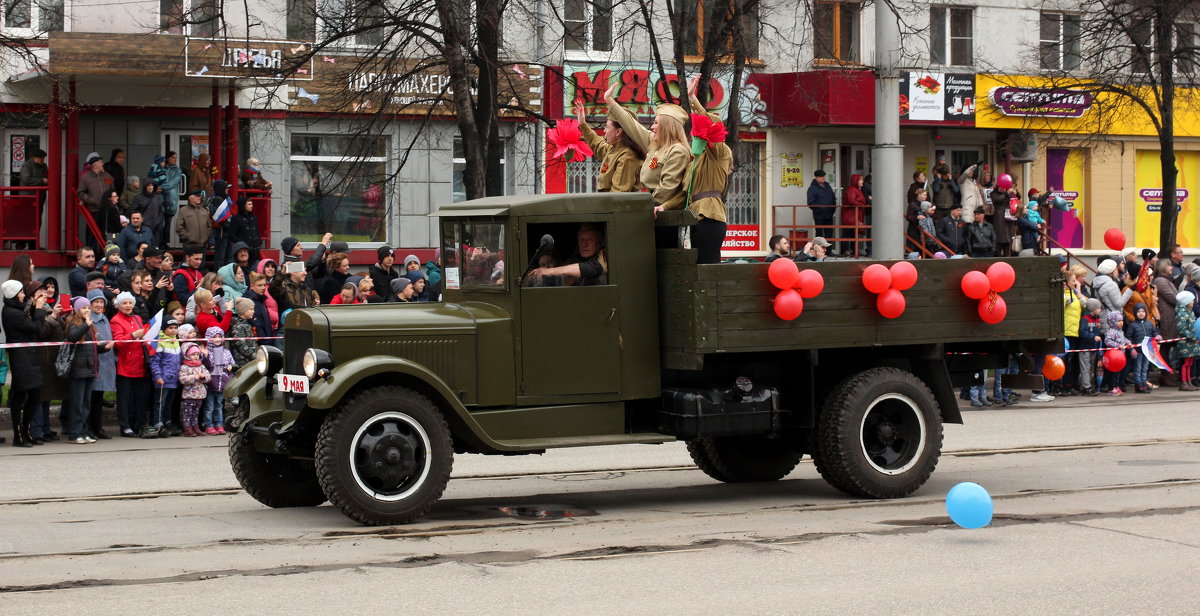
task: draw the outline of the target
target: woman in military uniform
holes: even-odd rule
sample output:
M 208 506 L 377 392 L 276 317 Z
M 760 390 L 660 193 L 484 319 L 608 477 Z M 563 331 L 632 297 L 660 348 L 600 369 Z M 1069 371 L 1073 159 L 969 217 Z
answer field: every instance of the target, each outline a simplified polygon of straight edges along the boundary
M 636 192 L 642 190 L 639 178 L 640 168 L 644 160 L 644 151 L 635 144 L 611 116 L 607 119 L 605 136 L 601 137 L 588 125 L 582 100 L 575 102 L 575 111 L 583 138 L 601 161 L 601 167 L 597 182 L 597 192 Z
M 683 181 L 691 159 L 684 128 L 688 117 L 683 107 L 672 104 L 662 104 L 655 107 L 656 117 L 649 131 L 642 126 L 632 114 L 617 103 L 613 95 L 617 85 L 613 85 L 603 96 L 609 110 L 609 117 L 620 125 L 625 135 L 637 146 L 646 152 L 645 160 L 641 163 L 639 177 L 643 186 L 652 193 L 655 212 L 667 209 L 682 209 L 686 204 L 686 186 Z
M 692 233 L 693 245 L 698 251 L 698 263 L 718 263 L 727 227 L 726 211 L 723 196 L 733 164 L 732 151 L 725 142 L 710 143 L 700 138 L 694 138 L 693 152 L 702 145 L 703 149 L 695 154 L 695 160 L 688 170 L 684 183 L 687 188 L 690 199 L 689 207 L 699 220 Z M 721 122 L 718 115 L 707 111 L 696 96 L 699 78 L 695 77 L 688 82 L 688 93 L 693 113 L 707 116 L 717 123 Z

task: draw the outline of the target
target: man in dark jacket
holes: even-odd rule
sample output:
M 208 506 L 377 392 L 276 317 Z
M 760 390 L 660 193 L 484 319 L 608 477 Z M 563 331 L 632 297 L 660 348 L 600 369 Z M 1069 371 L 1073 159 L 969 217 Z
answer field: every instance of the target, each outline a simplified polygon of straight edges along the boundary
M 129 224 L 124 227 L 119 234 L 117 240 L 123 258 L 127 263 L 135 258 L 138 244 L 145 241 L 150 247 L 154 245 L 153 231 L 148 227 L 144 226 L 144 218 L 141 212 L 133 212 L 129 217 Z
M 36 443 L 29 430 L 34 413 L 41 412 L 40 389 L 43 383 L 41 363 L 38 359 L 40 349 L 16 347 L 8 350 L 11 369 L 11 385 L 7 404 L 11 409 L 14 434 L 14 446 L 31 447 Z M 27 312 L 22 282 L 15 280 L 7 280 L 0 287 L 3 297 L 3 306 L 0 318 L 8 343 L 39 342 L 44 320 L 51 313 L 44 298 L 37 298 L 32 301 Z
M 937 235 L 939 240 L 957 254 L 965 254 L 968 248 L 967 239 L 967 223 L 961 218 L 962 204 L 955 204 L 951 207 L 950 215 L 937 222 Z
M 73 297 L 77 297 L 84 296 L 86 292 L 86 280 L 87 274 L 95 270 L 96 258 L 94 248 L 84 246 L 77 251 L 77 265 L 70 272 L 68 278 L 68 290 Z
M 374 288 L 379 291 L 390 289 L 390 282 L 400 275 L 394 267 L 394 250 L 389 246 L 385 245 L 380 247 L 377 251 L 378 262 L 369 267 L 368 273 L 374 284 Z
M 985 208 L 978 206 L 974 211 L 974 222 L 968 225 L 968 235 L 969 253 L 971 257 L 982 258 L 994 257 L 996 248 L 996 235 L 991 223 L 986 220 Z
M 829 228 L 832 224 L 836 209 L 836 199 L 833 189 L 826 181 L 826 172 L 818 168 L 814 173 L 814 177 L 807 191 L 807 201 L 809 206 L 822 206 L 820 207 L 811 207 L 815 227 L 814 236 L 831 237 L 833 229 Z
M 301 281 L 310 289 L 315 291 L 317 287 L 314 278 L 314 271 L 323 264 L 325 256 L 333 239 L 332 233 L 326 233 L 319 244 L 315 248 L 313 253 L 306 261 L 303 257 L 303 250 L 299 240 L 293 236 L 286 237 L 280 242 L 282 261 L 278 276 L 283 277 L 286 271 L 286 264 L 296 262 L 303 262 L 309 275 Z
M 243 243 L 250 248 L 250 262 L 257 263 L 260 259 L 261 237 L 259 233 L 258 221 L 253 210 L 254 202 L 248 199 L 239 199 L 238 212 L 226 224 L 225 232 L 231 245 L 238 243 Z

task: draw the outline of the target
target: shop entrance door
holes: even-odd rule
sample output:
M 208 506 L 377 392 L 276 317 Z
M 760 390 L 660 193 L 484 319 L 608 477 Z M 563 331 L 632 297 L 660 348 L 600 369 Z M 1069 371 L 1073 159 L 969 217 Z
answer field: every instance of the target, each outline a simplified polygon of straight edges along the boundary
M 32 248 L 36 240 L 38 246 L 45 246 L 48 230 L 44 224 L 46 194 L 42 192 L 35 193 L 14 191 L 5 191 L 0 197 L 0 232 L 6 249 L 21 247 Z M 3 158 L 4 186 L 19 186 L 21 171 L 32 159 L 32 153 L 36 150 L 46 151 L 48 144 L 45 130 L 13 128 L 4 130 Z
M 841 148 L 839 144 L 819 144 L 816 168 L 826 171 L 826 180 L 830 185 L 834 189 L 835 193 L 840 190 L 841 184 Z M 812 178 L 805 178 L 807 184 Z
M 951 169 L 952 177 L 956 180 L 963 171 L 968 167 L 982 160 L 986 161 L 986 156 L 985 148 L 981 146 L 951 146 L 944 154 Z M 943 154 L 943 152 L 939 152 L 939 159 Z
M 6 129 L 4 139 L 4 173 L 5 185 L 12 186 L 20 185 L 19 178 L 20 172 L 25 162 L 30 160 L 29 153 L 35 150 L 46 150 L 46 132 L 42 130 L 30 129 Z

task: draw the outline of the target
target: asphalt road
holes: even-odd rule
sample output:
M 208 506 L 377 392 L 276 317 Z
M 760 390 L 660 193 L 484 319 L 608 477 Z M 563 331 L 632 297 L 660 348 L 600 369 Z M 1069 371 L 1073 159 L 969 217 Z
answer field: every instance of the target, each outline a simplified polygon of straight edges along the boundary
M 0 614 L 71 613 L 376 613 L 516 613 L 534 610 L 588 614 L 736 613 L 1067 614 L 1122 613 L 1200 613 L 1194 576 L 1200 556 L 1200 398 L 1174 391 L 1114 400 L 1076 398 L 965 414 L 965 426 L 946 426 L 945 453 L 931 481 L 911 498 L 895 501 L 855 501 L 826 486 L 807 459 L 784 481 L 766 484 L 721 485 L 693 468 L 682 444 L 574 449 L 521 457 L 458 456 L 447 494 L 428 518 L 407 527 L 371 528 L 355 525 L 330 506 L 296 510 L 269 510 L 237 490 L 219 437 L 154 441 L 117 439 L 88 446 L 50 444 L 34 449 L 0 448 Z M 957 528 L 945 517 L 944 496 L 959 481 L 976 481 L 993 493 L 996 521 L 980 531 Z

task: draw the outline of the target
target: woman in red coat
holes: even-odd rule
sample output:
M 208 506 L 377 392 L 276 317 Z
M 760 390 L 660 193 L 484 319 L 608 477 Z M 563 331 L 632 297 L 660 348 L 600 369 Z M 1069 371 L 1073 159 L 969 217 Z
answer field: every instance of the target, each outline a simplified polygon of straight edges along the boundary
M 850 179 L 850 184 L 844 189 L 841 213 L 841 226 L 865 225 L 866 219 L 866 209 L 869 205 L 866 197 L 862 190 L 865 178 L 860 174 L 853 174 Z M 839 236 L 842 240 L 855 239 L 866 236 L 866 229 L 847 229 L 843 228 Z M 841 251 L 843 255 L 854 255 L 856 242 L 841 241 Z

